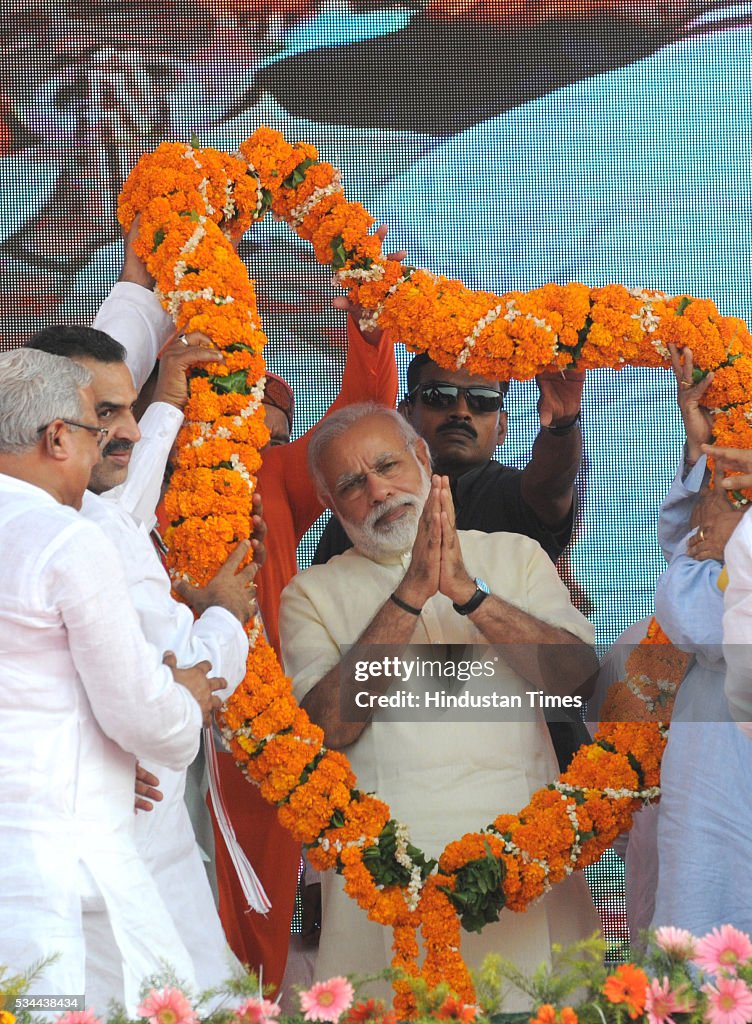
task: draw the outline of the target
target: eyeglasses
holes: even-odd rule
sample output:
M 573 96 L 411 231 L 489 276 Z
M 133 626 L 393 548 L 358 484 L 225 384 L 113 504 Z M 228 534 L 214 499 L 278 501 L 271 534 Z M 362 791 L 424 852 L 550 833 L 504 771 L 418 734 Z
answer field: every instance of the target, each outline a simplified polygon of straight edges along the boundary
M 435 409 L 447 409 L 455 407 L 458 403 L 461 394 L 470 410 L 479 413 L 492 413 L 502 408 L 504 396 L 501 392 L 487 386 L 474 386 L 464 387 L 440 381 L 432 381 L 417 385 L 407 394 L 407 401 L 414 402 L 418 396 L 424 406 Z
M 66 419 L 60 420 L 67 425 L 85 430 L 96 436 L 97 447 L 101 448 L 109 434 L 109 429 L 105 428 L 97 427 Z M 46 430 L 50 423 L 38 428 L 37 433 L 41 433 Z
M 386 452 L 378 458 L 372 467 L 362 473 L 356 474 L 345 474 L 338 479 L 334 489 L 337 498 L 346 502 L 358 499 L 365 493 L 368 478 L 371 474 L 381 479 L 389 480 L 397 478 L 405 468 L 406 462 L 405 453 L 410 450 L 412 444 L 408 444 L 398 452 Z

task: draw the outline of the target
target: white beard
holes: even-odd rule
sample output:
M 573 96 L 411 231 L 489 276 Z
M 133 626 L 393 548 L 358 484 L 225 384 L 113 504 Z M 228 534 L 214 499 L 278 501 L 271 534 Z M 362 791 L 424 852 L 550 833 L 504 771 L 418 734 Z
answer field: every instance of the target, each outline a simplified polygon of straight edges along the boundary
M 372 509 L 360 524 L 355 524 L 341 518 L 342 525 L 356 548 L 367 557 L 377 561 L 395 556 L 412 549 L 417 533 L 420 516 L 431 489 L 431 476 L 421 465 L 421 489 L 417 495 L 406 494 L 387 499 Z M 392 522 L 378 524 L 378 520 L 397 508 L 406 508 L 405 514 Z

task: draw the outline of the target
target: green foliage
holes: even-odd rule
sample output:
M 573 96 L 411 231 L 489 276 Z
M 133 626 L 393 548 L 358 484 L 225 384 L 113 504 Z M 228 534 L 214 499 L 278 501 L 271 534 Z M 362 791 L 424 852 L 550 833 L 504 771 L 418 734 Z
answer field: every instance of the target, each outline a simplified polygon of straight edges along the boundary
M 605 962 L 606 943 L 597 935 L 567 947 L 552 945 L 550 960 L 529 974 L 522 971 L 513 963 L 494 953 L 486 957 L 479 971 L 474 973 L 476 1006 L 463 1005 L 445 982 L 431 989 L 423 979 L 387 970 L 376 974 L 350 977 L 357 999 L 368 999 L 369 992 L 358 997 L 359 990 L 377 980 L 400 978 L 413 993 L 418 1010 L 414 1024 L 459 1024 L 475 1011 L 474 1024 L 533 1024 L 542 1006 L 549 1005 L 548 1018 L 555 1024 L 562 1024 L 562 1011 L 567 1010 L 564 1020 L 579 1024 L 648 1024 L 647 1010 L 630 1015 L 633 1005 L 623 1000 L 619 984 L 611 992 L 614 1003 L 603 994 L 607 979 L 621 968 Z M 647 935 L 647 951 L 623 977 L 641 1007 L 646 998 L 645 977 L 668 987 L 677 1007 L 671 1013 L 672 1024 L 709 1024 L 710 1015 L 705 983 L 711 980 L 689 959 L 692 951 L 665 952 Z M 177 988 L 190 1000 L 200 1024 L 238 1024 L 232 1010 L 244 999 L 262 997 L 257 976 L 238 969 L 221 985 L 196 995 L 183 984 L 166 962 L 157 973 L 144 981 L 140 996 L 145 999 L 150 989 Z M 11 975 L 0 964 L 0 1006 L 14 1011 L 8 1000 L 27 994 L 30 986 L 54 958 L 37 963 L 22 975 Z M 103 1007 L 90 1008 L 107 1024 L 145 1024 L 129 1018 L 124 1008 L 113 1003 L 106 1011 Z M 752 987 L 752 959 L 721 970 L 721 976 L 736 978 Z M 525 996 L 526 1012 L 504 1013 L 504 996 L 511 988 Z M 18 1024 L 50 1024 L 48 1017 L 22 1010 L 16 1014 Z M 280 1014 L 275 1024 L 305 1024 L 302 1010 Z M 396 839 L 393 821 L 388 824 L 379 839 L 388 850 Z
M 212 387 L 215 392 L 221 394 L 225 394 L 234 393 L 244 395 L 250 395 L 253 386 L 249 384 L 246 370 L 238 370 L 233 373 L 223 376 L 209 376 Z
M 397 842 L 396 823 L 392 818 L 383 828 L 375 845 L 365 848 L 363 852 L 363 861 L 378 884 L 387 886 L 392 885 L 407 885 L 410 880 L 410 870 L 395 859 Z M 421 850 L 408 843 L 406 851 L 412 862 L 419 867 L 423 880 L 434 870 L 437 862 L 431 859 L 427 860 Z
M 58 959 L 58 955 L 53 955 L 35 962 L 24 973 L 11 975 L 6 966 L 0 964 L 0 1011 L 7 1010 L 14 1015 L 18 1024 L 45 1024 L 38 1012 L 25 1009 L 14 1009 L 14 1000 L 18 997 L 28 994 L 31 986 L 42 974 L 47 967 Z
M 260 207 L 255 217 L 260 221 L 272 207 L 273 199 L 272 193 L 268 189 L 261 187 L 261 196 Z
M 580 355 L 587 341 L 590 330 L 593 324 L 593 319 L 587 315 L 584 325 L 578 332 L 576 346 L 572 352 L 573 358 L 573 362 L 574 364 Z
M 343 269 L 352 254 L 345 249 L 343 240 L 341 235 L 337 235 L 330 242 L 333 256 L 332 261 L 332 267 L 335 271 Z
M 604 1000 L 600 993 L 609 971 L 604 965 L 605 942 L 596 934 L 590 938 L 564 948 L 557 944 L 552 945 L 551 963 L 543 963 L 531 974 L 526 974 L 510 961 L 498 956 L 487 957 L 480 972 L 478 985 L 479 999 L 488 1000 L 490 992 L 489 1012 L 495 1017 L 503 1004 L 502 981 L 506 981 L 529 997 L 533 1007 L 549 1004 L 559 1008 L 576 1004 L 580 1021 L 589 1024 L 606 1024 L 596 1003 Z
M 317 163 L 318 161 L 312 158 L 306 158 L 283 180 L 283 187 L 290 189 L 295 188 L 302 184 L 305 179 L 305 173 L 307 169 Z
M 493 854 L 488 844 L 485 842 L 486 856 L 469 862 L 456 874 L 456 887 L 454 891 L 441 887 L 457 910 L 463 927 L 468 931 L 481 932 L 486 924 L 496 921 L 505 904 L 505 896 L 502 886 L 505 874 L 504 863 Z
M 501 1011 L 503 996 L 501 980 L 501 957 L 497 954 L 488 954 L 484 959 L 480 969 L 474 976 L 477 1003 L 485 1015 L 491 1017 Z
M 224 348 L 224 351 L 232 353 L 234 352 L 243 351 L 253 355 L 253 349 L 249 346 L 241 342 L 234 342 Z

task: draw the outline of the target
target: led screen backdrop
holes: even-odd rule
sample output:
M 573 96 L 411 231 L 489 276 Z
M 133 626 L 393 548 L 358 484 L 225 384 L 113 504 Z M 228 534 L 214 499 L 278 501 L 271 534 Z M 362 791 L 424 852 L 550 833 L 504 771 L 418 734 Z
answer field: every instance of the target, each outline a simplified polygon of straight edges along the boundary
M 53 322 L 90 321 L 118 273 L 121 257 L 114 211 L 119 186 L 138 155 L 165 138 L 198 141 L 231 150 L 262 122 L 318 145 L 323 156 L 341 168 L 349 197 L 361 200 L 390 228 L 388 247 L 407 249 L 409 262 L 500 292 L 574 280 L 597 286 L 611 281 L 715 298 L 722 312 L 749 319 L 752 226 L 750 164 L 752 5 L 665 0 L 496 0 L 427 0 L 417 3 L 214 0 L 124 0 L 29 2 L 0 5 L 0 293 L 3 347 L 18 344 L 34 329 Z M 628 369 L 590 375 L 584 410 L 585 456 L 576 539 L 560 569 L 604 645 L 651 610 L 654 585 L 662 564 L 655 533 L 657 511 L 680 455 L 681 434 L 668 373 Z M 298 400 L 297 434 L 315 422 L 336 393 L 344 355 L 342 315 L 331 310 L 331 278 L 286 228 L 269 220 L 246 236 L 240 251 L 258 285 L 271 366 L 294 385 Z M 510 396 L 510 434 L 502 457 L 511 464 L 525 463 L 536 430 L 535 385 L 514 383 Z M 301 565 L 312 557 L 311 538 L 301 546 Z

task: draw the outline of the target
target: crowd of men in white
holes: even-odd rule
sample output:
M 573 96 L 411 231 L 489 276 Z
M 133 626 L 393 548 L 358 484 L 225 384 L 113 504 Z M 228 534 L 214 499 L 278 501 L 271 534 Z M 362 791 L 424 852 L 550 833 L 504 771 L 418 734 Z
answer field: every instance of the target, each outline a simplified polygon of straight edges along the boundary
M 195 992 L 217 982 L 233 967 L 183 798 L 187 768 L 197 753 L 201 728 L 244 676 L 248 644 L 244 624 L 256 610 L 254 576 L 266 557 L 264 520 L 256 513 L 254 540 L 241 543 L 206 587 L 178 586 L 185 603 L 176 602 L 151 534 L 168 458 L 182 420 L 188 367 L 222 359 L 202 338 L 175 340 L 164 353 L 152 403 L 136 424 L 137 396 L 122 346 L 93 328 L 49 328 L 24 348 L 0 354 L 0 551 L 5 577 L 0 599 L 0 643 L 4 676 L 0 697 L 0 961 L 14 972 L 45 959 L 35 990 L 53 994 L 82 994 L 97 1009 L 118 998 L 133 1013 L 143 980 L 167 963 Z M 355 724 L 338 720 L 338 692 L 344 649 L 355 643 L 517 643 L 493 684 L 512 694 L 532 684 L 554 693 L 591 695 L 596 672 L 591 627 L 577 611 L 538 542 L 515 534 L 457 530 L 449 476 L 431 475 L 431 454 L 424 440 L 392 409 L 355 406 L 328 417 L 315 433 L 309 455 L 314 480 L 355 543 L 354 549 L 295 578 L 282 599 L 282 642 L 296 693 L 333 747 L 345 747 L 365 787 L 381 791 L 415 830 L 420 845 L 441 846 L 456 830 L 456 815 L 475 828 L 503 809 L 513 810 L 557 772 L 542 716 L 505 732 L 502 746 L 496 723 L 436 724 L 430 745 L 407 724 L 382 721 L 378 712 Z M 686 455 L 662 514 L 662 540 L 671 564 L 664 586 L 667 622 L 674 607 L 688 634 L 694 621 L 711 622 L 720 663 L 720 603 L 726 594 L 726 689 L 735 718 L 752 719 L 752 663 L 745 646 L 752 636 L 752 519 L 697 495 L 704 481 L 709 428 L 687 360 L 673 353 L 679 400 L 687 432 Z M 752 839 L 741 818 L 722 844 L 733 864 L 729 874 L 717 870 L 718 847 L 697 837 L 687 872 L 712 855 L 718 900 L 697 894 L 703 906 L 692 921 L 691 901 L 655 900 L 655 886 L 632 922 L 681 924 L 698 929 L 728 920 L 752 928 L 752 901 L 736 885 Z M 590 932 L 595 916 L 581 877 L 557 888 L 540 907 L 467 947 L 473 961 L 490 949 L 508 950 L 529 967 L 547 955 L 552 939 L 567 941 Z M 332 882 L 325 892 L 321 971 L 365 970 L 388 960 L 388 943 Z M 678 714 L 704 730 L 703 778 L 721 772 L 731 749 L 747 773 L 751 756 L 728 711 L 692 711 L 691 675 Z M 682 826 L 698 831 L 698 811 L 689 806 L 682 730 L 666 760 L 680 780 L 667 788 L 666 842 Z M 497 382 L 464 383 L 438 397 L 466 410 L 468 422 L 500 409 L 482 408 Z M 633 854 L 634 894 L 656 862 L 654 828 L 645 852 Z M 706 635 L 682 639 L 699 652 L 695 669 L 717 671 Z M 751 472 L 752 455 L 724 452 L 719 464 Z M 465 443 L 457 420 L 444 431 L 450 445 Z M 463 805 L 447 823 L 441 807 L 446 800 Z M 418 397 L 429 413 L 436 383 Z M 531 661 L 528 644 L 555 653 Z M 244 566 L 252 542 L 256 560 Z M 707 800 L 700 815 L 713 816 Z

